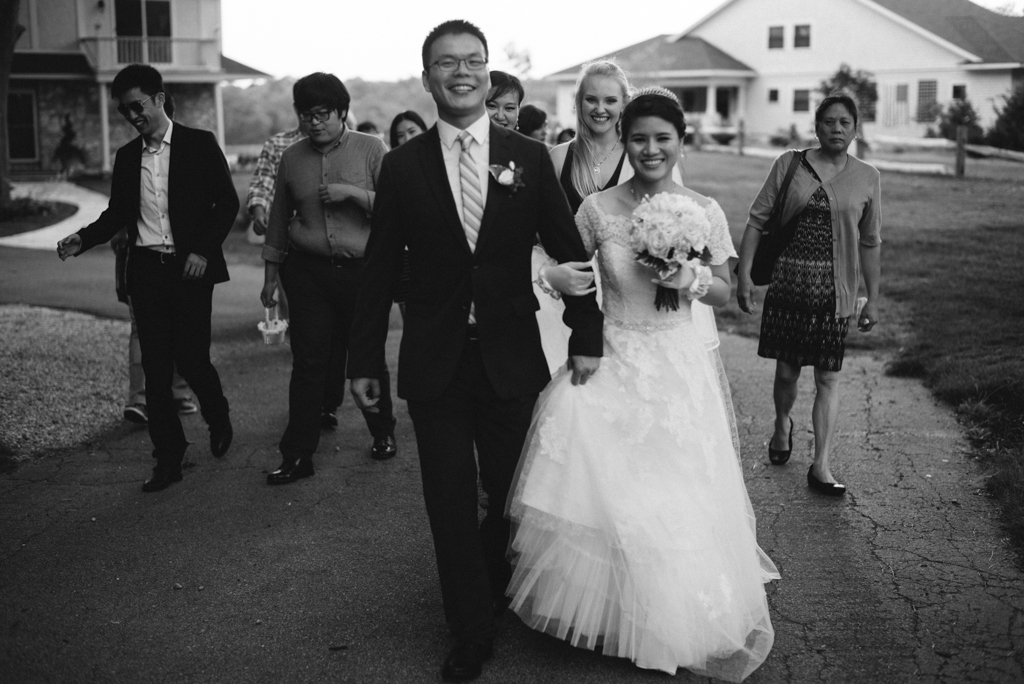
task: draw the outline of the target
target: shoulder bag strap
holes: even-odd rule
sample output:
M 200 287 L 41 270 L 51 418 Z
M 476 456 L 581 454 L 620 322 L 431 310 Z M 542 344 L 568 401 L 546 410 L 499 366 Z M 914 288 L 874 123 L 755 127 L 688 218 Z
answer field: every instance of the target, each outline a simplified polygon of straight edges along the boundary
M 769 222 L 778 227 L 781 227 L 781 220 L 784 209 L 786 196 L 793 177 L 801 161 L 806 154 L 807 150 L 802 150 L 794 155 L 788 167 L 786 175 L 777 195 L 776 200 L 769 218 Z

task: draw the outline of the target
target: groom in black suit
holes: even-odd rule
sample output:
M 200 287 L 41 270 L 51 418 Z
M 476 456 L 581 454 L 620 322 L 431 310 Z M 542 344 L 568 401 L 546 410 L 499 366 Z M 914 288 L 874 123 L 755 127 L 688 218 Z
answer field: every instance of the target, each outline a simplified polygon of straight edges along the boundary
M 439 124 L 385 156 L 380 174 L 363 279 L 352 330 L 348 374 L 353 379 L 351 390 L 361 407 L 373 407 L 381 393 L 374 375 L 382 365 L 393 291 L 406 246 L 409 253 L 411 280 L 399 360 L 398 395 L 407 400 L 417 439 L 425 501 L 434 541 L 446 620 L 457 641 L 441 672 L 448 682 L 475 679 L 492 652 L 496 616 L 508 605 L 504 592 L 512 573 L 505 556 L 509 535 L 505 504 L 538 393 L 550 379 L 535 314 L 539 305 L 532 288 L 531 252 L 538 234 L 548 254 L 558 261 L 586 260 L 585 250 L 544 145 L 489 123 L 484 103 L 489 87 L 487 40 L 477 27 L 465 21 L 449 21 L 435 28 L 424 42 L 422 82 L 437 104 Z M 592 295 L 565 298 L 564 322 L 573 330 L 568 349 L 574 383 L 583 383 L 598 368 L 602 351 L 602 315 Z M 478 527 L 477 462 L 479 475 L 490 501 L 485 520 Z
M 159 491 L 182 479 L 181 463 L 188 444 L 173 401 L 172 386 L 175 366 L 192 388 L 201 405 L 202 414 L 209 426 L 211 451 L 216 458 L 225 455 L 233 438 L 228 406 L 217 371 L 210 361 L 212 296 L 214 285 L 230 279 L 221 247 L 238 212 L 239 202 L 224 155 L 212 133 L 172 122 L 164 111 L 166 95 L 160 73 L 150 65 L 131 64 L 118 73 L 111 84 L 111 93 L 118 101 L 117 111 L 141 134 L 118 150 L 113 169 L 109 206 L 96 221 L 59 242 L 58 253 L 63 260 L 108 241 L 122 229 L 127 229 L 129 250 L 126 269 L 127 291 L 134 309 L 147 385 L 148 426 L 157 464 L 150 479 L 143 484 L 143 492 Z

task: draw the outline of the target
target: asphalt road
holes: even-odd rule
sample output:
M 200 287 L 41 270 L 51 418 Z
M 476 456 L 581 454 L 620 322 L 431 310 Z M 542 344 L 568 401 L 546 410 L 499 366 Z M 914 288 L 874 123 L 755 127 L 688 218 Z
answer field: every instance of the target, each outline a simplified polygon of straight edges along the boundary
M 120 424 L 88 443 L 32 460 L 0 478 L 0 682 L 435 682 L 450 643 L 442 615 L 431 543 L 420 493 L 415 445 L 404 403 L 397 402 L 399 457 L 381 464 L 368 458 L 369 436 L 350 400 L 341 409 L 341 429 L 322 438 L 314 477 L 283 488 L 266 487 L 264 477 L 279 462 L 276 445 L 286 421 L 290 351 L 260 344 L 254 326 L 262 312 L 256 299 L 261 274 L 237 263 L 215 299 L 214 357 L 233 407 L 236 441 L 222 461 L 211 457 L 201 417 L 184 419 L 192 445 L 184 481 L 161 493 L 143 495 L 139 487 L 151 467 L 147 432 Z M 843 372 L 841 421 L 836 471 L 849 485 L 850 495 L 839 501 L 812 495 L 804 482 L 810 459 L 810 373 L 802 381 L 793 460 L 784 468 L 766 465 L 765 441 L 770 431 L 772 366 L 756 357 L 753 340 L 725 336 L 721 350 L 733 389 L 743 449 L 744 471 L 758 521 L 759 540 L 783 576 L 767 588 L 776 637 L 774 651 L 748 682 L 1024 682 L 1024 577 L 1000 535 L 992 503 L 982 494 L 983 478 L 954 419 L 918 382 L 883 375 L 883 359 L 850 354 Z M 122 318 L 126 311 L 112 296 L 110 252 L 99 249 L 63 266 L 52 254 L 0 247 L 0 304 L 23 303 Z M 508 615 L 480 682 L 659 682 L 668 677 L 571 647 L 528 629 Z M 389 361 L 395 363 L 399 330 L 389 340 Z M 702 681 L 683 671 L 680 681 Z

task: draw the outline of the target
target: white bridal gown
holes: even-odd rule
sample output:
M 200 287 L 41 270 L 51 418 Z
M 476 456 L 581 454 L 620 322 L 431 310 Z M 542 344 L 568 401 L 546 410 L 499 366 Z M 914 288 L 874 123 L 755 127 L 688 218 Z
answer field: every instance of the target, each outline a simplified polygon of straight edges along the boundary
M 597 251 L 603 300 L 605 353 L 600 369 L 585 385 L 572 387 L 568 370 L 560 369 L 539 398 L 508 506 L 514 531 L 511 549 L 516 568 L 508 590 L 514 611 L 531 627 L 585 648 L 601 647 L 603 653 L 631 659 L 639 666 L 674 673 L 681 667 L 729 681 L 741 681 L 763 662 L 774 640 L 763 584 L 779 577 L 775 566 L 757 545 L 754 514 L 742 478 L 728 388 L 719 360 L 710 307 L 693 305 L 682 295 L 678 311 L 656 310 L 652 270 L 635 262 L 628 244 L 629 218 L 606 214 L 597 195 L 586 198 L 576 220 L 588 252 Z M 705 209 L 712 228 L 712 263 L 721 264 L 735 254 L 722 209 L 713 201 Z

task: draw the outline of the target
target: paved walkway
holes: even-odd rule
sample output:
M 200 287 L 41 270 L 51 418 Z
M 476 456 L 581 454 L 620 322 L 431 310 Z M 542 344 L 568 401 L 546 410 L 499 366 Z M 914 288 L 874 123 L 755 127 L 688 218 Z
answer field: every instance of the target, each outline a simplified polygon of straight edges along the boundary
M 225 289 L 215 306 L 215 360 L 232 403 L 237 439 L 225 459 L 212 458 L 200 417 L 184 420 L 192 445 L 184 481 L 159 494 L 143 495 L 139 487 L 151 464 L 147 434 L 119 424 L 94 441 L 32 462 L 0 477 L 0 678 L 12 682 L 435 682 L 450 640 L 443 623 L 430 538 L 421 499 L 415 445 L 403 401 L 399 403 L 399 457 L 379 464 L 368 457 L 369 438 L 358 412 L 346 401 L 339 431 L 323 435 L 314 478 L 276 489 L 264 485 L 265 473 L 277 465 L 276 444 L 287 418 L 288 347 L 263 347 L 246 317 L 226 315 L 247 305 L 251 291 Z M 850 486 L 850 496 L 838 501 L 812 495 L 804 484 L 812 440 L 809 424 L 811 377 L 804 377 L 796 410 L 795 455 L 787 467 L 767 466 L 764 452 L 771 419 L 771 365 L 755 356 L 756 342 L 725 334 L 722 349 L 739 421 L 746 480 L 758 519 L 760 543 L 781 569 L 782 579 L 767 588 L 776 635 L 774 651 L 748 682 L 1024 682 L 1024 577 L 1002 539 L 979 469 L 953 416 L 916 381 L 886 377 L 879 357 L 850 355 L 844 368 L 837 471 Z M 496 653 L 479 682 L 660 682 L 665 676 L 574 648 L 529 630 L 511 615 L 502 621 Z M 64 265 L 65 288 L 75 290 L 73 279 L 109 277 L 107 257 Z M 41 305 L 68 295 L 39 287 L 19 291 L 19 301 Z M 39 256 L 31 275 L 45 283 L 61 262 Z M 0 249 L 0 275 L 19 260 L 16 250 Z M 389 362 L 396 363 L 398 330 L 389 339 Z M 0 304 L 14 302 L 0 279 Z
M 57 223 L 42 229 L 0 238 L 0 246 L 47 250 L 56 250 L 57 242 L 80 228 L 93 222 L 108 207 L 108 197 L 102 194 L 65 181 L 50 181 L 46 182 L 32 182 L 14 183 L 12 189 L 12 197 L 26 196 L 41 200 L 58 200 L 79 206 L 78 211 L 71 216 Z

